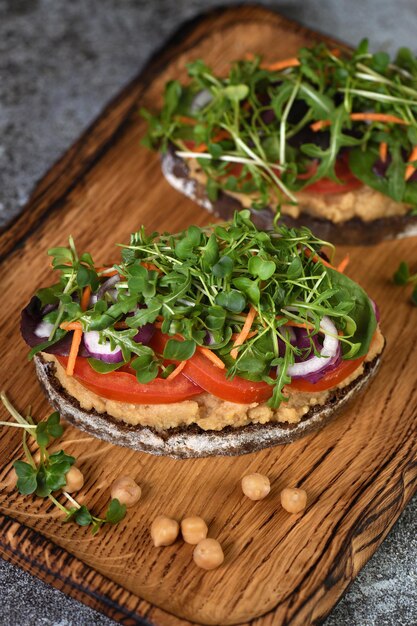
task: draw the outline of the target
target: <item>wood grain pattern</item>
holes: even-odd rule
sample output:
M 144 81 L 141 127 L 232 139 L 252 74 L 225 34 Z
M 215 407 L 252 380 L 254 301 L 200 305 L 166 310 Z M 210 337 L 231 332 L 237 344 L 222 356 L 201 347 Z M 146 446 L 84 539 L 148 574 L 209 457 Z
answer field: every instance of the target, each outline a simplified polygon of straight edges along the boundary
M 300 625 L 318 623 L 330 610 L 388 532 L 417 487 L 416 430 L 417 385 L 413 368 L 417 330 L 411 309 L 401 291 L 390 283 L 392 272 L 403 257 L 417 265 L 416 239 L 385 243 L 373 249 L 353 249 L 350 271 L 380 304 L 388 345 L 380 373 L 365 396 L 323 431 L 289 445 L 238 458 L 218 458 L 178 461 L 153 457 L 102 443 L 67 426 L 61 447 L 77 456 L 87 479 L 81 498 L 99 513 L 109 498 L 108 486 L 118 475 L 129 473 L 143 486 L 143 500 L 117 528 L 104 530 L 96 539 L 77 526 L 60 526 L 58 513 L 45 502 L 16 494 L 11 463 L 20 453 L 20 434 L 12 429 L 3 431 L 0 440 L 0 554 L 126 624 L 152 623 L 167 626 L 205 624 Z M 79 249 L 89 249 L 99 264 L 118 258 L 113 242 L 124 241 L 143 222 L 148 229 L 178 229 L 191 223 L 204 224 L 210 220 L 203 211 L 171 189 L 161 177 L 158 158 L 138 145 L 145 128 L 135 109 L 140 105 L 154 106 L 160 102 L 163 84 L 169 77 L 183 77 L 185 62 L 202 56 L 222 72 L 233 59 L 248 51 L 264 53 L 269 60 L 284 58 L 319 36 L 261 8 L 241 7 L 211 14 L 178 37 L 112 105 L 41 183 L 23 216 L 0 239 L 2 292 L 8 294 L 9 308 L 2 310 L 3 353 L 0 368 L 1 385 L 20 409 L 31 403 L 36 416 L 48 411 L 18 332 L 18 313 L 37 287 L 52 281 L 45 250 L 53 245 L 63 245 L 71 232 Z M 168 548 L 154 549 L 148 531 L 153 518 L 161 512 L 179 519 L 186 514 L 202 514 L 209 524 L 210 534 L 222 541 L 227 559 L 219 570 L 204 573 L 191 564 L 192 547 L 179 542 Z M 273 487 L 269 498 L 255 504 L 243 498 L 238 485 L 242 474 L 256 470 L 270 475 Z M 302 486 L 310 495 L 309 507 L 302 517 L 289 516 L 279 506 L 279 490 L 288 485 Z

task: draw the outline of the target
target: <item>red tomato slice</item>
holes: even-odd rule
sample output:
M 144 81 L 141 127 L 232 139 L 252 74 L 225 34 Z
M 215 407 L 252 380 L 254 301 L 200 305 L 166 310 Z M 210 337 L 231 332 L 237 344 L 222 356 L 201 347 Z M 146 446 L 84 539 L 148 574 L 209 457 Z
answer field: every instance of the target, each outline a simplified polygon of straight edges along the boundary
M 353 175 L 349 168 L 347 157 L 345 155 L 338 158 L 335 167 L 335 172 L 337 176 L 342 182 L 341 184 L 337 183 L 329 178 L 323 178 L 303 188 L 312 192 L 326 194 L 343 193 L 357 189 L 361 187 L 363 183 Z M 308 172 L 299 175 L 298 179 L 305 179 L 314 175 L 318 166 L 316 162 Z
M 221 369 L 213 364 L 203 355 L 197 352 L 187 363 L 182 372 L 187 377 L 206 391 L 217 397 L 227 401 L 238 403 L 247 404 L 254 402 L 264 402 L 270 398 L 272 394 L 272 386 L 262 381 L 258 382 L 247 380 L 237 376 L 231 379 L 226 377 L 226 370 Z
M 365 358 L 364 356 L 357 359 L 351 360 L 343 360 L 337 368 L 324 375 L 318 382 L 314 383 L 308 381 L 304 379 L 292 379 L 291 384 L 287 387 L 291 390 L 303 392 L 314 392 L 327 390 L 337 386 L 339 384 L 350 375 L 361 365 Z
M 244 404 L 254 402 L 263 402 L 269 399 L 272 394 L 272 390 L 271 386 L 264 382 L 256 382 L 247 380 L 237 376 L 232 379 L 226 378 L 226 371 L 216 366 L 206 357 L 197 351 L 188 361 L 181 373 L 204 390 L 221 399 L 232 402 Z M 159 331 L 156 331 L 151 341 L 151 345 L 157 352 L 162 353 L 169 336 L 163 334 Z
M 183 401 L 202 393 L 202 389 L 181 374 L 170 381 L 161 378 L 157 378 L 146 384 L 139 383 L 134 375 L 125 371 L 116 371 L 105 374 L 99 374 L 92 369 L 86 358 L 78 357 L 75 364 L 74 376 L 83 386 L 100 396 L 112 400 L 136 404 L 165 404 Z M 66 367 L 68 357 L 56 356 L 62 366 Z

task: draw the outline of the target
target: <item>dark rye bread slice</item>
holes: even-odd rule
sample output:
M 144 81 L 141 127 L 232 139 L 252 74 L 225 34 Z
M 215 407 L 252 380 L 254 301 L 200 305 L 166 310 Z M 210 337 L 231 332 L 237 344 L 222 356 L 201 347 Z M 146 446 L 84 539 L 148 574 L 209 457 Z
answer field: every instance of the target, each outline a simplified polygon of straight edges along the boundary
M 282 215 L 281 221 L 291 227 L 305 225 L 317 236 L 334 244 L 349 245 L 372 245 L 387 239 L 407 237 L 417 235 L 417 215 L 396 216 L 376 219 L 367 223 L 358 218 L 354 218 L 341 223 L 333 223 L 332 221 L 318 218 L 302 212 L 300 217 L 295 219 L 287 215 Z M 226 220 L 232 218 L 235 211 L 243 208 L 238 199 L 220 190 L 217 200 L 213 202 L 208 199 L 204 185 L 190 177 L 189 169 L 185 161 L 176 155 L 171 147 L 167 152 L 161 156 L 161 165 L 164 176 L 173 187 L 215 215 Z M 274 211 L 267 207 L 261 210 L 251 210 L 252 220 L 259 229 L 265 230 L 273 228 Z
M 146 426 L 131 426 L 115 419 L 106 413 L 83 410 L 77 400 L 68 394 L 55 376 L 55 366 L 53 362 L 46 362 L 39 354 L 34 357 L 37 376 L 48 399 L 54 408 L 69 422 L 76 427 L 94 436 L 112 443 L 148 453 L 182 459 L 220 455 L 225 456 L 242 455 L 280 444 L 289 443 L 309 433 L 320 429 L 336 414 L 358 395 L 377 371 L 380 361 L 380 353 L 375 359 L 365 364 L 364 373 L 342 389 L 336 389 L 324 405 L 313 406 L 298 424 L 271 422 L 264 424 L 255 424 L 234 428 L 229 426 L 220 431 L 206 431 L 195 425 L 174 428 L 162 432 Z

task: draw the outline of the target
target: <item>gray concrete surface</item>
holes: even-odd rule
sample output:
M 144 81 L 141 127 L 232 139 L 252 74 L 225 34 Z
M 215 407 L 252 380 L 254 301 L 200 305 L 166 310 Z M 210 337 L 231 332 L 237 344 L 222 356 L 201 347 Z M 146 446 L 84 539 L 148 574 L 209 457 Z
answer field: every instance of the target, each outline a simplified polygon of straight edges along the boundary
M 0 225 L 5 225 L 19 212 L 29 196 L 34 184 L 100 111 L 103 106 L 140 68 L 149 56 L 182 21 L 219 3 L 205 0 L 52 0 L 0 0 Z M 366 566 L 326 622 L 326 626 L 417 626 L 417 499 L 413 500 L 377 553 Z M 271 0 L 264 3 L 305 24 L 353 44 L 368 35 L 374 48 L 393 51 L 400 45 L 409 45 L 416 53 L 417 7 L 415 0 L 344 0 Z M 0 626 L 109 626 L 114 622 L 74 601 L 15 567 L 0 560 Z

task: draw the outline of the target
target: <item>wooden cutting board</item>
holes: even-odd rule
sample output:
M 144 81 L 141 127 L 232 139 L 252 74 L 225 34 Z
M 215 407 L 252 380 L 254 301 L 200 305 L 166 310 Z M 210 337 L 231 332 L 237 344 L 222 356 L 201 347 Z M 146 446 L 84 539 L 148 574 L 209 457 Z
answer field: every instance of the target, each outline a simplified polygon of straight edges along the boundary
M 416 488 L 416 428 L 417 386 L 415 377 L 416 313 L 408 303 L 406 295 L 389 280 L 400 259 L 406 258 L 417 266 L 416 239 L 388 242 L 372 249 L 352 249 L 350 271 L 379 303 L 388 343 L 380 373 L 365 395 L 322 431 L 292 444 L 237 458 L 216 458 L 180 461 L 153 457 L 101 442 L 67 426 L 62 442 L 65 450 L 76 455 L 87 479 L 81 500 L 100 513 L 108 500 L 110 483 L 120 474 L 130 474 L 143 486 L 143 499 L 118 527 L 103 530 L 96 538 L 75 525 L 61 526 L 56 510 L 45 501 L 16 494 L 11 462 L 21 454 L 19 431 L 3 428 L 0 440 L 0 554 L 83 601 L 126 624 L 150 623 L 163 625 L 208 624 L 304 625 L 316 623 L 329 613 L 338 599 L 390 530 Z M 107 109 L 39 184 L 23 214 L 0 238 L 2 294 L 8 294 L 2 308 L 1 385 L 22 411 L 29 403 L 39 418 L 48 411 L 18 329 L 19 312 L 37 288 L 52 281 L 46 249 L 65 244 L 71 232 L 80 250 L 89 250 L 99 264 L 118 259 L 115 242 L 127 242 L 130 233 L 144 223 L 148 229 L 179 229 L 193 223 L 204 225 L 210 220 L 205 212 L 170 188 L 161 176 L 158 157 L 139 146 L 146 127 L 137 112 L 140 105 L 158 106 L 165 80 L 185 77 L 185 62 L 201 57 L 221 71 L 246 52 L 262 53 L 271 61 L 291 56 L 302 46 L 324 38 L 262 8 L 242 7 L 212 13 L 184 27 Z M 210 573 L 199 570 L 192 564 L 192 547 L 179 542 L 168 548 L 154 549 L 148 531 L 153 518 L 161 512 L 179 519 L 186 514 L 201 514 L 209 523 L 210 535 L 221 540 L 226 556 L 223 567 Z M 242 497 L 239 485 L 241 475 L 257 470 L 270 476 L 273 490 L 265 501 L 254 503 Z M 303 516 L 290 516 L 279 507 L 279 490 L 288 485 L 304 487 L 309 495 L 309 506 Z

